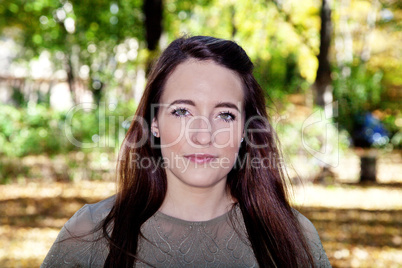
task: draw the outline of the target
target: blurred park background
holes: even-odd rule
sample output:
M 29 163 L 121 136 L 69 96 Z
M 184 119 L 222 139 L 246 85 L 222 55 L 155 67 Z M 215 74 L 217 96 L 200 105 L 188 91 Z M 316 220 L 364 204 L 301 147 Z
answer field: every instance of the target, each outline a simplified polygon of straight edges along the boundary
M 245 49 L 255 64 L 255 76 L 267 94 L 267 107 L 282 144 L 289 175 L 293 183 L 293 202 L 316 226 L 333 267 L 402 267 L 402 115 L 401 108 L 402 86 L 402 2 L 397 0 L 162 0 L 71 1 L 64 0 L 0 0 L 0 267 L 34 267 L 39 266 L 62 226 L 83 204 L 96 202 L 115 193 L 115 168 L 117 153 L 143 91 L 149 69 L 153 61 L 169 42 L 182 35 L 206 35 L 235 40 Z

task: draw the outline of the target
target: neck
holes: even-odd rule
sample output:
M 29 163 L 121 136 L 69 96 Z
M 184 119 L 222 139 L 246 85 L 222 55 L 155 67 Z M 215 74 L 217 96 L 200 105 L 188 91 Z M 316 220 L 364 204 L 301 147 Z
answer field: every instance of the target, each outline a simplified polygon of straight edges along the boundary
M 159 211 L 167 215 L 184 220 L 191 221 L 207 221 L 220 216 L 224 214 L 230 210 L 234 202 L 226 186 L 226 179 L 221 180 L 219 183 L 210 187 L 196 187 L 181 183 L 176 180 L 168 180 L 168 186 L 165 199 Z

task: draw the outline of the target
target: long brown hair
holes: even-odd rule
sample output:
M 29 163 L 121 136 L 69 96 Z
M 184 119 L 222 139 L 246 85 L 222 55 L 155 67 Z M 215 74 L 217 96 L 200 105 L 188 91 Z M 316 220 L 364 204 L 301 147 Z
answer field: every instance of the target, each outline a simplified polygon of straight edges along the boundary
M 188 38 L 181 38 L 172 42 L 163 53 L 152 69 L 144 93 L 120 151 L 117 166 L 117 172 L 119 187 L 115 203 L 111 211 L 102 224 L 103 233 L 109 242 L 109 254 L 105 262 L 105 267 L 132 267 L 137 259 L 138 240 L 142 235 L 140 229 L 143 223 L 149 219 L 160 207 L 165 197 L 167 186 L 165 169 L 160 166 L 151 166 L 139 168 L 133 162 L 133 158 L 161 158 L 161 151 L 154 146 L 150 130 L 152 104 L 158 104 L 166 81 L 178 65 L 191 58 L 202 61 L 210 60 L 237 73 L 243 82 L 245 97 L 244 102 L 246 119 L 249 128 L 263 130 L 246 133 L 245 141 L 239 151 L 238 159 L 244 160 L 245 165 L 235 165 L 228 175 L 227 184 L 232 196 L 237 200 L 243 216 L 249 241 L 250 241 L 256 258 L 261 267 L 301 267 L 314 266 L 312 257 L 298 221 L 288 201 L 283 171 L 276 165 L 270 165 L 264 168 L 255 168 L 249 163 L 252 158 L 270 158 L 272 162 L 280 163 L 280 152 L 278 148 L 276 134 L 269 123 L 263 91 L 253 76 L 253 64 L 243 49 L 234 42 L 205 36 L 196 36 Z

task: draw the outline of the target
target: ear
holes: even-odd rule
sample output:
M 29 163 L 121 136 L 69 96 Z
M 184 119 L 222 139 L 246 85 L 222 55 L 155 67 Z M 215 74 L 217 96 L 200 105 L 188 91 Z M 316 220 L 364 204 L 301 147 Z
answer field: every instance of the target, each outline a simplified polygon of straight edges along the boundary
M 156 117 L 154 117 L 151 124 L 151 130 L 152 134 L 156 137 L 159 137 L 160 136 L 159 131 L 158 121 L 157 121 Z

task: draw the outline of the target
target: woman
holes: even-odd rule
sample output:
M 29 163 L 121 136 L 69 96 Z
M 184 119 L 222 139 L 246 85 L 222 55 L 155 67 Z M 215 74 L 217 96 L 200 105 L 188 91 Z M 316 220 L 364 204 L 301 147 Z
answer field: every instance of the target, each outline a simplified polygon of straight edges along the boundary
M 253 65 L 243 49 L 233 42 L 204 36 L 175 39 L 163 53 L 151 72 L 148 83 L 131 126 L 122 145 L 117 166 L 119 186 L 117 195 L 93 205 L 85 205 L 66 223 L 43 263 L 42 267 L 61 266 L 98 267 L 179 267 L 183 266 L 264 267 L 323 267 L 330 266 L 314 226 L 303 216 L 291 208 L 288 202 L 275 134 L 269 123 L 262 90 L 252 75 Z

